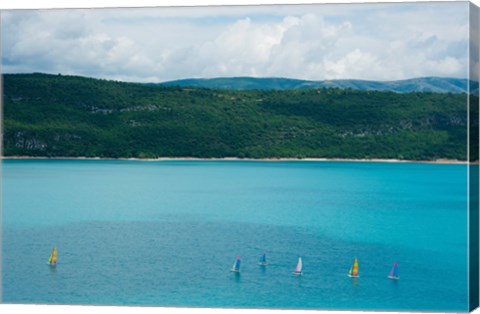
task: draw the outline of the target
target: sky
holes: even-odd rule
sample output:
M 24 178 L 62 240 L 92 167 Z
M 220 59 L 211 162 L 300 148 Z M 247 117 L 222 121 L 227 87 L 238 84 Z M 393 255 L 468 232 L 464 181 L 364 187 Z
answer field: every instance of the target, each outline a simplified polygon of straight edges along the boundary
M 1 64 L 3 73 L 25 73 L 38 72 L 68 74 L 135 82 L 160 82 L 178 79 L 244 76 L 265 77 L 282 77 L 312 80 L 344 79 L 393 80 L 431 76 L 468 78 L 468 6 L 466 2 L 428 3 L 395 3 L 238 6 L 82 9 L 20 10 L 1 10 Z

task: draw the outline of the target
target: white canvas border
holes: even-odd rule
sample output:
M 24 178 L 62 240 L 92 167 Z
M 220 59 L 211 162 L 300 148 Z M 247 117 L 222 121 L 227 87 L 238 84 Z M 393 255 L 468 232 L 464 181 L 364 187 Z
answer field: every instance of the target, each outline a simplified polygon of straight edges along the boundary
M 312 0 L 306 1 L 284 0 L 232 0 L 228 1 L 222 0 L 149 0 L 69 0 L 68 2 L 57 0 L 2 0 L 0 3 L 0 10 L 21 9 L 78 8 L 133 7 L 189 6 L 241 5 L 249 5 L 298 4 L 352 3 L 356 3 L 421 2 L 419 1 L 375 0 Z M 62 314 L 66 313 L 77 314 L 88 312 L 92 314 L 108 313 L 121 314 L 185 314 L 189 313 L 198 314 L 305 314 L 313 313 L 328 314 L 342 313 L 347 314 L 363 313 L 366 314 L 386 314 L 395 312 L 351 311 L 292 310 L 278 310 L 238 309 L 184 308 L 149 307 L 111 306 L 43 305 L 22 305 L 0 304 L 0 312 L 4 314 L 17 313 Z M 451 2 L 451 0 L 424 0 L 423 2 Z M 472 0 L 470 1 L 480 7 L 480 0 Z M 420 312 L 398 312 L 401 313 L 422 313 Z M 474 313 L 480 313 L 478 309 Z M 464 1 L 453 0 L 460 2 L 466 2 Z

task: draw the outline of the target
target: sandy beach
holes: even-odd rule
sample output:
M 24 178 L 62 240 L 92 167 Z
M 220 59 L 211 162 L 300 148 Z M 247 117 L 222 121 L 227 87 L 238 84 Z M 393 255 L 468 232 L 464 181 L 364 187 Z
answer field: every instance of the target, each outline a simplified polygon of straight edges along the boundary
M 365 159 L 333 158 L 261 158 L 263 159 L 230 157 L 220 158 L 206 158 L 184 157 L 170 157 L 148 158 L 114 158 L 92 157 L 59 157 L 27 156 L 1 156 L 0 160 L 25 160 L 29 159 L 40 160 L 109 160 L 132 161 L 143 161 L 147 162 L 164 161 L 244 161 L 277 162 L 282 162 L 286 161 L 293 162 L 302 162 L 306 161 L 313 162 L 368 162 L 395 163 L 419 163 L 442 164 L 468 164 L 468 161 L 455 160 L 449 159 L 425 160 L 412 160 L 390 159 L 383 159 L 379 158 Z M 471 164 L 478 164 L 478 160 L 477 162 Z

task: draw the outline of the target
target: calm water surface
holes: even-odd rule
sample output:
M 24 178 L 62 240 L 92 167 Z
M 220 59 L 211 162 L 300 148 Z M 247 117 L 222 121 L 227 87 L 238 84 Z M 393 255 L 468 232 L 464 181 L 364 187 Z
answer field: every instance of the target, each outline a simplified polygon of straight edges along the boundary
M 148 162 L 134 161 L 8 160 L 3 162 L 3 250 L 2 254 L 3 301 L 9 303 L 118 304 L 175 306 L 347 309 L 369 309 L 467 311 L 467 166 L 403 163 L 315 162 L 172 161 Z M 355 280 L 346 276 L 355 256 L 359 259 L 361 277 Z M 396 282 L 386 278 L 394 261 L 399 263 L 401 279 Z M 58 249 L 58 266 L 52 270 L 46 262 L 54 244 Z M 240 276 L 228 271 L 238 254 L 243 258 Z M 304 263 L 304 275 L 298 278 L 291 274 L 300 255 Z M 265 269 L 257 265 L 258 258 L 265 249 L 270 263 Z

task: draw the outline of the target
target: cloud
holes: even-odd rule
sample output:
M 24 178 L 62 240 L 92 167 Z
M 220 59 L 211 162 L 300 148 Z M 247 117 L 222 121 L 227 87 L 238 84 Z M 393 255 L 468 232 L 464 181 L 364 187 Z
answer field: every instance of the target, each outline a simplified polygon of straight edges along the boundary
M 439 76 L 466 77 L 468 64 L 468 3 L 407 3 L 403 4 L 328 5 L 265 6 L 178 8 L 6 11 L 2 12 L 2 66 L 4 72 L 40 72 L 74 74 L 130 81 L 161 81 L 191 77 L 206 77 L 229 76 L 287 77 L 316 80 L 342 78 L 389 80 L 423 76 Z

